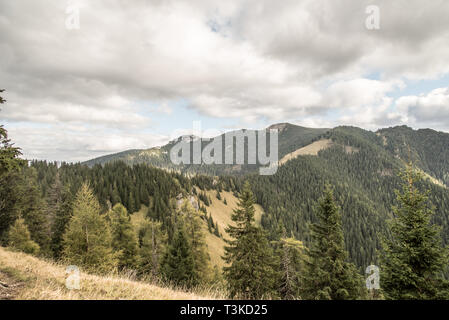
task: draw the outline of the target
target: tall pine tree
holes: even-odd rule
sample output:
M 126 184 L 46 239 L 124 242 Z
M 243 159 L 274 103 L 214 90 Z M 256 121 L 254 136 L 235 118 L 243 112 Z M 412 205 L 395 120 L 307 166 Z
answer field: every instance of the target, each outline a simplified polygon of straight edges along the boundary
M 175 236 L 164 257 L 161 269 L 165 278 L 170 281 L 176 286 L 191 287 L 198 284 L 198 275 L 195 270 L 194 257 L 190 243 L 186 236 L 185 231 L 180 227 L 175 235 Z
M 162 223 L 148 219 L 144 223 L 140 230 L 139 235 L 141 245 L 140 246 L 140 254 L 141 260 L 140 269 L 141 273 L 155 278 L 159 275 L 161 262 L 166 250 L 167 236 L 162 227 Z
M 7 233 L 10 227 L 19 216 L 17 208 L 18 197 L 17 182 L 20 176 L 19 169 L 26 165 L 26 161 L 19 158 L 21 154 L 20 148 L 14 147 L 9 138 L 7 132 L 1 124 L 0 126 L 0 244 L 8 244 Z M 0 95 L 0 105 L 7 101 Z M 0 93 L 4 92 L 4 90 L 0 88 Z
M 287 239 L 285 228 L 281 225 L 281 237 L 275 242 L 276 248 L 276 253 L 279 257 L 280 266 L 279 264 L 280 275 L 279 286 L 278 290 L 280 298 L 285 300 L 292 299 L 296 299 L 300 297 L 301 279 L 301 272 L 303 268 L 303 257 L 304 247 L 301 241 L 299 241 L 292 237 Z
M 324 196 L 320 199 L 317 214 L 318 222 L 312 225 L 312 242 L 305 263 L 305 271 L 303 279 L 302 298 L 316 300 L 316 299 L 331 300 L 356 299 L 365 297 L 365 292 L 363 280 L 352 263 L 347 262 L 348 255 L 345 249 L 340 210 L 335 203 L 332 190 L 327 185 Z
M 442 277 L 448 262 L 447 249 L 442 247 L 438 228 L 429 222 L 434 213 L 428 206 L 428 198 L 426 193 L 421 193 L 416 184 L 422 179 L 421 174 L 414 170 L 411 164 L 400 174 L 403 180 L 402 191 L 396 191 L 398 206 L 393 207 L 393 219 L 390 224 L 391 237 L 383 238 L 383 249 L 381 257 L 380 277 L 381 287 L 387 299 L 428 299 L 449 298 L 447 282 Z
M 20 148 L 14 147 L 14 145 L 8 137 L 7 131 L 4 129 L 3 125 L 0 125 L 0 177 L 8 172 L 19 168 L 25 165 L 27 162 L 19 158 L 21 154 Z M 5 103 L 7 101 L 0 96 L 0 105 Z M 4 92 L 4 89 L 0 89 L 0 93 Z
M 263 297 L 271 296 L 275 294 L 275 283 L 278 276 L 274 269 L 276 263 L 273 252 L 268 242 L 265 232 L 254 224 L 254 197 L 248 182 L 245 182 L 239 198 L 238 208 L 233 211 L 232 219 L 235 225 L 229 225 L 226 231 L 233 238 L 226 241 L 224 261 L 230 265 L 224 268 L 224 274 L 231 297 L 237 297 L 251 299 L 259 299 Z
M 40 253 L 48 256 L 51 255 L 50 236 L 50 225 L 45 212 L 45 203 L 41 196 L 41 193 L 37 184 L 37 171 L 33 168 L 23 168 L 20 176 L 18 180 L 18 186 L 17 190 L 19 199 L 17 203 L 17 208 L 21 216 L 24 220 L 30 232 L 32 240 L 39 244 L 40 248 Z
M 105 218 L 100 211 L 100 204 L 87 184 L 83 184 L 77 194 L 73 206 L 73 214 L 63 238 L 64 238 L 64 246 L 63 257 L 70 263 L 94 272 L 104 273 L 114 270 L 117 264 L 117 258 L 112 249 L 112 238 L 109 225 Z
M 55 179 L 48 193 L 47 200 L 47 215 L 50 221 L 51 229 L 51 246 L 54 258 L 60 258 L 63 246 L 62 247 L 63 235 L 72 213 L 72 203 L 73 199 L 68 187 L 63 185 L 60 179 L 59 171 L 56 171 Z
M 210 266 L 210 258 L 204 232 L 204 224 L 198 211 L 193 208 L 189 200 L 185 200 L 181 208 L 179 213 L 181 216 L 181 222 L 186 232 L 186 235 L 190 243 L 192 250 L 195 268 L 195 272 L 198 276 L 201 282 L 206 282 L 210 280 L 212 276 L 212 270 Z
M 132 269 L 137 267 L 139 262 L 138 249 L 138 238 L 131 222 L 131 219 L 125 207 L 120 204 L 116 204 L 110 213 L 112 236 L 113 239 L 112 244 L 114 250 L 118 252 L 118 266 L 120 269 L 127 268 Z

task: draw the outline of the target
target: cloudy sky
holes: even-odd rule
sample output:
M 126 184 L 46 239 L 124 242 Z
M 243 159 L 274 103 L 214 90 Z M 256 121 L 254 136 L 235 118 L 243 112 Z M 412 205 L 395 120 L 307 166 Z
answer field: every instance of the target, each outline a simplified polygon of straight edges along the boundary
M 449 132 L 449 0 L 386 0 L 382 1 L 344 0 L 247 0 L 191 0 L 187 1 L 141 0 L 68 1 L 60 0 L 2 0 L 0 4 L 0 85 L 8 102 L 1 108 L 0 121 L 27 158 L 74 161 L 82 161 L 101 155 L 133 148 L 145 148 L 163 144 L 172 137 L 192 127 L 192 121 L 201 121 L 203 129 L 262 128 L 274 123 L 286 121 L 310 127 L 331 127 L 344 124 L 375 130 L 382 127 L 406 124 L 415 128 L 428 127 Z M 366 8 L 374 4 L 379 10 L 379 24 L 377 29 L 375 11 Z

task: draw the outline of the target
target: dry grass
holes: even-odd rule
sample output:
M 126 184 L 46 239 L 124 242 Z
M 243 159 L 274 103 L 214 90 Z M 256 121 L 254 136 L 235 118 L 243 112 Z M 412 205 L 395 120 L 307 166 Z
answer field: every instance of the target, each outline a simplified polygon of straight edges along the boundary
M 444 188 L 447 188 L 447 186 L 440 180 L 432 176 L 424 171 L 420 169 L 418 169 L 418 172 L 423 175 L 424 179 L 429 181 L 434 184 Z
M 293 159 L 301 155 L 314 155 L 314 156 L 318 155 L 318 152 L 322 150 L 326 149 L 332 146 L 332 141 L 329 139 L 323 139 L 314 142 L 306 146 L 296 150 L 284 156 L 279 162 L 280 166 L 288 161 Z
M 231 217 L 235 208 L 237 208 L 238 199 L 230 192 L 223 191 L 220 193 L 222 200 L 216 199 L 216 190 L 211 190 L 204 192 L 213 200 L 209 207 L 205 207 L 211 215 L 214 221 L 218 224 L 220 233 L 222 234 L 224 238 L 228 239 L 229 237 L 225 231 L 229 224 L 233 224 Z M 225 265 L 223 259 L 221 258 L 224 254 L 224 249 L 225 243 L 223 239 L 209 233 L 206 228 L 206 241 L 208 245 L 212 265 L 216 265 L 220 268 Z M 263 209 L 260 205 L 256 204 L 255 207 L 256 210 L 255 217 L 256 224 L 260 225 L 261 217 L 263 213 Z M 227 202 L 227 205 L 224 204 L 224 198 Z
M 232 192 L 222 191 L 220 194 L 223 200 L 218 200 L 216 197 L 216 193 L 215 189 L 210 191 L 206 191 L 206 193 L 212 200 L 212 204 L 208 207 L 206 207 L 208 212 L 211 214 L 215 222 L 217 222 L 219 226 L 220 232 L 226 235 L 224 231 L 228 225 L 233 224 L 231 217 L 235 208 L 237 208 L 238 199 L 234 196 Z M 263 208 L 259 205 L 255 203 L 255 218 L 256 224 L 260 225 L 261 217 L 263 213 Z M 228 205 L 225 205 L 223 199 L 226 199 Z
M 212 217 L 214 221 L 218 224 L 220 233 L 222 234 L 224 238 L 229 238 L 225 231 L 229 224 L 233 223 L 231 216 L 233 214 L 233 210 L 237 207 L 238 199 L 230 192 L 222 191 L 221 194 L 222 200 L 216 199 L 216 190 L 209 190 L 204 192 L 211 198 L 212 202 L 210 206 L 206 207 L 207 211 Z M 207 223 L 204 221 L 203 229 L 204 228 L 205 237 L 212 266 L 217 266 L 220 270 L 225 264 L 223 260 L 225 241 L 211 233 L 207 229 Z M 131 219 L 136 231 L 138 230 L 140 225 L 145 222 L 145 215 L 148 208 L 146 206 L 142 205 L 140 210 L 131 215 Z M 263 212 L 262 206 L 255 204 L 255 220 L 256 224 L 260 225 Z M 228 205 L 225 205 L 223 199 L 226 199 Z M 197 188 L 197 192 L 203 192 Z
M 80 290 L 70 290 L 66 288 L 65 283 L 67 275 L 65 271 L 66 266 L 52 262 L 43 260 L 23 253 L 13 252 L 8 249 L 0 247 L 0 269 L 17 279 L 25 283 L 21 290 L 12 298 L 23 300 L 119 300 L 178 300 L 185 299 L 189 300 L 206 299 L 225 299 L 224 294 L 219 292 L 219 290 L 211 288 L 202 290 L 198 289 L 195 293 L 172 289 L 143 282 L 133 280 L 129 277 L 116 275 L 108 276 L 100 276 L 88 274 L 81 272 Z

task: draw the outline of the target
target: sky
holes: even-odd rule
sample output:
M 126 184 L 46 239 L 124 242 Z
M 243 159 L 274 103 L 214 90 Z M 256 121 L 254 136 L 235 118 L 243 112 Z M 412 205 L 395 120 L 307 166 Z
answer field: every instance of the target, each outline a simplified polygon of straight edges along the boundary
M 200 121 L 202 129 L 221 131 L 242 128 L 262 129 L 274 123 L 288 122 L 309 127 L 334 127 L 340 125 L 352 125 L 371 130 L 398 125 L 449 131 L 449 1 L 445 0 L 331 0 L 237 0 L 176 0 L 94 0 L 13 0 L 0 2 L 0 86 L 8 103 L 1 106 L 0 119 L 16 146 L 21 147 L 25 158 L 77 162 L 124 150 L 157 146 L 192 130 L 193 122 Z

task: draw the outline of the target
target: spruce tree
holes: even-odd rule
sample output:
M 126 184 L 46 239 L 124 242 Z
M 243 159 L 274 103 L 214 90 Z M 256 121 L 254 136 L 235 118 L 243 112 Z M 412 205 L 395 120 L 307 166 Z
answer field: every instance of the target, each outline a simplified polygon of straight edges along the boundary
M 7 244 L 7 232 L 11 226 L 18 217 L 18 209 L 16 205 L 19 200 L 18 189 L 17 190 L 18 185 L 17 181 L 20 177 L 19 172 L 22 167 L 24 167 L 27 162 L 24 160 L 20 159 L 21 153 L 20 148 L 14 147 L 14 145 L 8 137 L 8 133 L 1 124 L 0 127 L 0 244 Z M 0 95 L 0 105 L 7 101 Z M 0 93 L 4 92 L 4 90 L 0 88 Z
M 40 248 L 40 253 L 47 256 L 51 255 L 50 224 L 46 216 L 45 207 L 45 203 L 41 196 L 41 193 L 37 184 L 37 173 L 35 168 L 23 168 L 21 172 L 22 173 L 19 178 L 17 191 L 18 193 L 18 202 L 16 203 L 16 207 L 27 226 L 32 240 L 39 244 Z
M 57 171 L 54 181 L 48 193 L 47 202 L 47 214 L 51 227 L 51 246 L 54 258 L 60 258 L 63 246 L 62 244 L 64 232 L 72 214 L 72 196 L 69 190 L 69 188 L 63 185 L 60 179 L 59 171 Z
M 70 263 L 84 268 L 89 271 L 102 273 L 111 271 L 117 266 L 117 260 L 112 248 L 112 238 L 109 225 L 105 218 L 101 213 L 100 205 L 87 184 L 83 184 L 77 194 L 73 206 L 73 214 L 63 238 L 64 244 L 63 257 Z
M 438 228 L 429 222 L 434 212 L 429 208 L 427 194 L 420 191 L 416 185 L 422 178 L 421 174 L 414 170 L 410 164 L 400 174 L 403 182 L 401 191 L 396 191 L 398 205 L 393 208 L 393 219 L 389 224 L 391 236 L 383 239 L 383 249 L 381 257 L 380 278 L 381 289 L 387 299 L 428 299 L 449 298 L 447 282 L 442 277 L 448 262 L 447 249 L 442 247 Z
M 167 239 L 167 235 L 164 231 L 162 227 L 162 223 L 157 221 L 147 220 L 142 227 L 140 231 L 141 237 L 140 255 L 141 259 L 140 269 L 141 273 L 147 275 L 151 275 L 154 279 L 159 275 L 161 262 L 166 250 Z
M 356 299 L 365 297 L 365 292 L 363 280 L 352 263 L 347 262 L 348 255 L 345 249 L 340 210 L 335 203 L 332 190 L 327 186 L 323 197 L 320 199 L 317 214 L 318 222 L 312 225 L 312 242 L 305 261 L 305 271 L 303 279 L 302 298 L 316 300 L 316 299 L 331 300 Z
M 265 232 L 254 224 L 254 197 L 248 182 L 246 182 L 239 197 L 238 208 L 234 210 L 232 217 L 234 225 L 229 225 L 226 231 L 233 238 L 226 241 L 224 260 L 229 265 L 223 268 L 229 291 L 231 298 L 235 297 L 251 299 L 259 299 L 263 297 L 267 297 L 275 293 L 275 283 L 277 278 L 277 274 L 274 269 L 275 263 L 274 255 L 269 245 Z
M 138 265 L 138 238 L 131 222 L 131 219 L 125 207 L 120 204 L 116 204 L 110 213 L 112 236 L 113 239 L 112 244 L 113 248 L 118 254 L 118 266 L 120 269 L 127 268 L 136 268 Z
M 198 275 L 195 270 L 194 258 L 191 246 L 186 236 L 185 231 L 180 227 L 175 235 L 175 236 L 164 257 L 161 269 L 164 277 L 177 286 L 191 287 L 198 284 Z
M 185 200 L 180 210 L 181 219 L 181 223 L 185 231 L 191 247 L 194 261 L 195 272 L 201 282 L 206 282 L 210 280 L 212 275 L 212 270 L 210 266 L 210 258 L 207 245 L 205 240 L 204 227 L 203 221 L 198 211 L 194 209 L 189 201 Z
M 0 177 L 8 172 L 18 169 L 26 164 L 26 161 L 19 158 L 21 154 L 20 148 L 14 147 L 14 145 L 8 137 L 7 131 L 4 129 L 3 125 L 0 125 Z M 0 95 L 0 105 L 6 102 Z M 0 93 L 4 92 L 4 90 L 0 88 Z
M 50 225 L 54 224 L 56 213 L 60 208 L 62 203 L 62 197 L 63 185 L 60 179 L 59 171 L 56 171 L 54 181 L 47 193 L 47 199 L 46 208 L 47 220 L 49 221 Z
M 9 246 L 17 250 L 30 254 L 38 254 L 40 249 L 39 245 L 31 239 L 30 233 L 25 223 L 24 219 L 18 218 L 11 227 L 8 233 Z
M 280 229 L 280 233 L 278 239 L 274 241 L 276 254 L 279 256 L 279 264 L 280 276 L 278 289 L 280 298 L 286 300 L 300 298 L 301 278 L 301 272 L 303 268 L 303 257 L 304 247 L 301 241 L 299 241 L 292 237 L 287 238 L 285 229 L 281 224 Z
M 221 237 L 221 235 L 219 231 L 219 227 L 217 222 L 214 227 L 214 232 L 213 232 L 215 236 L 220 237 Z
M 19 216 L 19 203 L 20 199 L 19 184 L 21 177 L 20 172 L 9 172 L 0 176 L 0 244 L 6 246 L 8 242 L 8 231 L 9 229 Z

